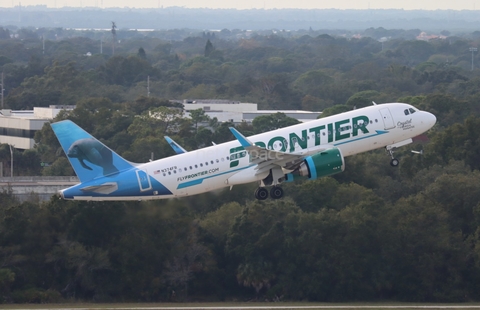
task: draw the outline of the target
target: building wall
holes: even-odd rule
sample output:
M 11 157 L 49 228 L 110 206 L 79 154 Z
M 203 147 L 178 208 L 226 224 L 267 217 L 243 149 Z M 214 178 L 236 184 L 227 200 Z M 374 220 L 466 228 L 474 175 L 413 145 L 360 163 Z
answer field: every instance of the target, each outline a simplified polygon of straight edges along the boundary
M 12 117 L 0 117 L 0 143 L 13 145 L 16 149 L 28 149 L 33 148 L 34 144 L 34 136 L 35 132 L 43 127 L 44 123 L 49 121 L 46 119 L 27 119 Z
M 258 107 L 257 104 L 251 103 L 188 103 L 184 105 L 184 109 L 187 111 L 198 109 L 202 109 L 206 111 L 206 112 L 210 111 L 227 112 L 235 112 L 252 111 L 256 111 Z
M 23 110 L 19 111 L 5 110 L 0 110 L 0 143 L 5 144 L 9 144 L 13 146 L 17 149 L 30 149 L 34 147 L 34 136 L 35 132 L 43 128 L 44 124 L 53 119 L 63 109 L 72 110 L 76 106 L 51 106 L 49 107 L 35 107 L 34 110 Z

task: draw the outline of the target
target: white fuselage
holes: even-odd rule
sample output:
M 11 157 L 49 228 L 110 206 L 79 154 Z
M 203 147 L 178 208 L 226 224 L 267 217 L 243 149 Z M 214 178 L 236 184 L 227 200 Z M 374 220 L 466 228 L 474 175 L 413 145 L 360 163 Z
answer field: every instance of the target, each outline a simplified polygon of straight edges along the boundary
M 410 143 L 409 139 L 424 133 L 436 123 L 436 117 L 428 112 L 420 111 L 407 104 L 397 103 L 391 103 L 372 106 L 256 135 L 247 138 L 255 145 L 285 153 L 304 155 L 311 155 L 332 147 L 339 148 L 344 157 L 384 147 L 404 143 Z M 229 142 L 204 148 L 135 166 L 139 187 L 147 188 L 154 180 L 164 186 L 171 194 L 144 196 L 138 195 L 97 197 L 79 196 L 73 199 L 98 200 L 140 200 L 178 197 L 197 194 L 237 184 L 259 181 L 263 176 L 255 174 L 256 165 L 252 164 L 248 154 L 237 139 Z
M 248 137 L 255 144 L 279 151 L 301 154 L 313 154 L 329 145 L 339 148 L 344 156 L 349 156 L 394 144 L 416 136 L 426 131 L 435 123 L 435 119 L 430 113 L 416 110 L 416 113 L 405 115 L 404 111 L 412 106 L 402 104 L 383 104 L 356 110 Z M 239 153 L 231 150 L 241 146 L 237 140 L 204 148 L 144 164 L 138 167 L 167 187 L 173 193 L 171 197 L 197 194 L 228 186 L 228 179 L 235 174 L 250 167 L 248 155 L 232 160 L 231 156 Z M 353 126 L 359 126 L 358 122 L 352 124 L 352 120 L 360 116 L 366 116 L 370 122 L 366 126 L 368 134 Z M 255 180 L 252 175 L 250 182 Z

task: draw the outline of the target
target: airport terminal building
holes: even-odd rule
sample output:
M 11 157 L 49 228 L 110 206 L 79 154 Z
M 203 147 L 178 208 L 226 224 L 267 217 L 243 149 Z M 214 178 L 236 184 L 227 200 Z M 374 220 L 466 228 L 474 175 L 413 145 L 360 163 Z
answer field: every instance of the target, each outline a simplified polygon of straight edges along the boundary
M 35 132 L 41 129 L 45 123 L 51 120 L 62 110 L 73 110 L 75 106 L 52 106 L 48 107 L 35 107 L 34 110 L 17 110 L 19 111 L 4 109 L 0 111 L 0 143 L 11 145 L 17 149 L 26 150 L 34 147 L 34 138 Z
M 280 112 L 285 114 L 289 117 L 294 118 L 302 122 L 305 122 L 317 119 L 321 112 L 316 112 L 297 110 L 258 110 L 258 105 L 255 103 L 242 103 L 237 101 L 223 100 L 211 100 L 195 100 L 171 101 L 174 102 L 182 103 L 186 112 L 198 109 L 203 109 L 206 115 L 210 116 L 212 118 L 216 117 L 219 122 L 231 122 L 235 124 L 244 122 L 251 123 L 255 117 L 274 114 Z

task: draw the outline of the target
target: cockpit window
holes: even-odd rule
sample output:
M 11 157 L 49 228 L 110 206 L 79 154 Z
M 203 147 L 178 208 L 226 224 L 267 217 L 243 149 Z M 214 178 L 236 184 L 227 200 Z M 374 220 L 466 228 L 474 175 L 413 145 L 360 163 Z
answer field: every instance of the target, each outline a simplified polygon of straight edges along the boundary
M 416 112 L 416 110 L 412 108 L 409 108 L 410 113 L 412 114 Z
M 409 115 L 410 113 L 408 109 L 405 109 L 404 111 L 405 115 Z

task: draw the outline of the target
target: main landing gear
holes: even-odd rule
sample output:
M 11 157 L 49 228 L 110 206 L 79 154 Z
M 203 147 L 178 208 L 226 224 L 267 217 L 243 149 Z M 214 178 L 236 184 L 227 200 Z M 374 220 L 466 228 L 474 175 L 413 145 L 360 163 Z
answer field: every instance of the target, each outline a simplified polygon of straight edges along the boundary
M 279 199 L 283 197 L 284 193 L 283 189 L 278 185 L 285 180 L 285 175 L 281 167 L 276 167 L 278 168 L 271 169 L 269 174 L 265 178 L 259 182 L 259 186 L 255 192 L 255 198 L 259 200 L 264 200 L 268 198 L 270 194 L 271 199 Z M 272 186 L 269 192 L 266 186 Z
M 270 191 L 270 197 L 273 199 L 279 199 L 283 197 L 284 192 L 282 188 L 278 186 L 273 186 Z M 259 200 L 263 200 L 267 199 L 269 195 L 269 191 L 264 187 L 259 187 L 255 192 L 255 198 Z

